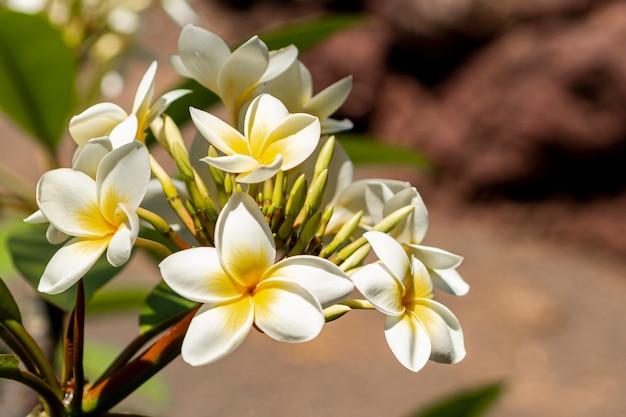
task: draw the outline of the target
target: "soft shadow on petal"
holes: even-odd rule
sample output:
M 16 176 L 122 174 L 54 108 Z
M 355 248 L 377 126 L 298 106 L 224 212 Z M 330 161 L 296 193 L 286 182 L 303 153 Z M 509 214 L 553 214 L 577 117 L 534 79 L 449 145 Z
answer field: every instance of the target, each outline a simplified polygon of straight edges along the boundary
M 238 301 L 213 307 L 203 306 L 193 318 L 188 329 L 182 344 L 181 353 L 183 360 L 194 366 L 208 364 L 223 358 L 234 351 L 244 340 L 252 327 L 254 316 L 253 304 L 250 297 L 246 297 Z
M 400 284 L 390 275 L 388 270 L 379 263 L 374 263 L 365 266 L 359 269 L 354 273 L 350 277 L 359 291 L 380 311 L 391 316 L 399 316 L 406 310 L 402 304 L 403 290 Z
M 463 359 L 466 353 L 464 345 L 464 340 L 462 330 L 460 324 L 455 316 L 448 308 L 437 302 L 432 300 L 419 300 L 419 303 L 415 304 L 412 310 L 419 319 L 426 329 L 431 340 L 432 348 L 430 359 L 437 362 L 446 363 L 456 363 Z
M 164 280 L 175 292 L 188 299 L 197 302 L 215 304 L 235 300 L 241 297 L 241 293 L 233 282 L 223 270 L 216 249 L 207 247 L 197 247 L 174 253 L 163 260 L 159 265 L 160 270 Z
M 279 125 L 289 116 L 289 112 L 282 102 L 269 94 L 261 94 L 251 102 L 246 112 L 244 129 L 245 134 L 249 141 L 251 150 L 253 154 L 260 155 L 265 147 L 265 141 L 270 132 Z
M 154 84 L 157 67 L 157 62 L 153 61 L 144 74 L 137 89 L 134 99 L 132 110 L 132 114 L 147 114 L 154 92 Z
M 411 371 L 416 372 L 423 368 L 430 358 L 431 348 L 431 344 L 428 333 L 424 327 L 419 321 L 411 312 L 397 317 L 388 316 L 385 321 L 385 335 L 388 345 L 401 364 Z
M 352 281 L 337 266 L 325 259 L 314 256 L 306 256 L 296 256 L 284 259 L 276 264 L 266 272 L 264 278 L 276 278 L 285 279 L 296 283 L 311 292 L 324 308 L 343 300 L 350 295 L 354 288 Z
M 293 65 L 297 58 L 299 50 L 293 45 L 289 45 L 289 46 L 276 50 L 270 52 L 270 57 L 267 69 L 266 70 L 259 81 L 259 83 L 264 83 L 269 81 L 280 75 Z
M 139 231 L 139 219 L 135 211 L 131 210 L 125 203 L 119 203 L 117 216 L 123 216 L 124 219 L 110 241 L 107 251 L 107 259 L 112 266 L 118 267 L 124 264 L 131 256 L 133 246 Z
M 410 275 L 411 267 L 410 259 L 402 246 L 395 240 L 387 234 L 380 232 L 373 231 L 364 233 L 363 237 L 370 243 L 374 252 L 397 281 L 404 286 L 406 286 L 406 278 Z
M 434 285 L 443 290 L 454 295 L 461 296 L 465 295 L 469 292 L 470 288 L 469 284 L 465 281 L 456 269 L 444 269 L 440 270 L 434 269 L 430 269 L 429 272 Z
M 103 157 L 107 155 L 113 148 L 111 141 L 108 137 L 102 137 L 89 140 L 85 145 L 77 149 L 73 157 L 72 168 L 85 173 L 95 180 L 98 166 Z
M 257 204 L 250 196 L 243 192 L 237 192 L 232 195 L 220 214 L 216 223 L 215 242 L 222 266 L 227 273 L 241 284 L 248 287 L 256 285 L 266 270 L 274 264 L 276 253 L 274 240 L 270 230 Z
M 319 303 L 311 293 L 302 287 L 292 282 L 278 279 L 270 279 L 262 282 L 255 291 L 253 296 L 255 311 L 255 324 L 267 335 L 279 341 L 296 343 L 310 340 L 317 336 L 323 327 L 325 320 Z
M 70 134 L 76 143 L 80 146 L 86 144 L 90 139 L 105 136 L 109 134 L 113 128 L 127 117 L 127 113 L 119 106 L 115 104 L 106 102 L 96 104 L 83 111 L 83 112 L 71 118 L 69 124 L 69 130 Z
M 314 96 L 304 107 L 302 111 L 315 115 L 321 119 L 325 119 L 335 112 L 344 103 L 348 96 L 352 87 L 352 76 L 347 76 L 324 89 Z
M 109 239 L 88 239 L 74 238 L 56 252 L 47 265 L 38 286 L 38 291 L 50 294 L 57 294 L 66 290 L 78 281 L 96 262 L 105 250 L 109 242 Z
M 240 183 L 254 184 L 262 182 L 271 178 L 280 170 L 283 163 L 282 155 L 277 155 L 273 161 L 266 165 L 264 164 L 260 164 L 249 172 L 240 174 L 236 177 L 236 181 Z
M 282 154 L 283 158 L 283 169 L 288 170 L 304 162 L 313 152 L 316 148 L 318 144 L 320 136 L 320 127 L 319 120 L 313 116 L 302 114 L 294 114 L 289 116 L 285 119 L 269 133 L 266 141 L 263 146 L 263 153 L 270 155 Z
M 230 111 L 244 93 L 254 88 L 259 82 L 269 63 L 269 52 L 266 45 L 256 36 L 253 37 L 233 51 L 224 63 L 218 76 L 217 83 L 220 95 Z M 240 105 L 247 100 L 243 100 L 238 104 Z
M 407 244 L 408 252 L 420 260 L 430 269 L 444 269 L 457 268 L 463 262 L 463 257 L 444 250 L 439 248 L 421 245 Z

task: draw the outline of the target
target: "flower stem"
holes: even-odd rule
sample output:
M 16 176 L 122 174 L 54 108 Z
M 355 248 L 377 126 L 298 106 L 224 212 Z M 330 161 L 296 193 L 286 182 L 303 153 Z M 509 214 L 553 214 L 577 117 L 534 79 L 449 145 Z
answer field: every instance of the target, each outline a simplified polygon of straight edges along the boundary
M 375 308 L 369 301 L 360 299 L 350 299 L 337 303 L 343 305 L 350 307 L 352 309 L 375 309 Z

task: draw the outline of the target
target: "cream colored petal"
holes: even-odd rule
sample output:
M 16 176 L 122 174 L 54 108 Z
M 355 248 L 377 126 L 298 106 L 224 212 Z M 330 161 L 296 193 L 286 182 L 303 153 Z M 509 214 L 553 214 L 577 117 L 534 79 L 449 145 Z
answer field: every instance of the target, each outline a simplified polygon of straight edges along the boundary
M 396 280 L 405 288 L 407 284 L 407 280 L 411 280 L 411 262 L 403 247 L 394 239 L 385 233 L 374 231 L 364 233 L 363 237 L 369 242 L 373 250 L 378 257 Z
M 177 71 L 181 67 L 175 63 L 180 61 L 184 66 L 184 70 L 181 75 L 193 78 L 211 91 L 218 93 L 218 75 L 225 62 L 230 55 L 230 49 L 224 41 L 218 36 L 204 29 L 191 25 L 187 25 L 182 30 L 178 42 L 178 47 L 180 60 L 176 59 L 170 59 L 174 67 Z
M 221 266 L 217 252 L 214 248 L 202 247 L 196 247 L 174 253 L 163 260 L 159 265 L 160 270 L 164 280 L 175 292 L 190 300 L 202 303 L 217 304 L 235 301 L 242 296 L 241 290 L 228 276 Z
M 469 292 L 470 286 L 462 277 L 456 269 L 429 269 L 430 276 L 435 286 L 445 291 L 454 295 L 461 296 L 465 295 Z
M 279 341 L 296 343 L 308 341 L 316 337 L 322 329 L 325 321 L 320 305 L 313 295 L 302 287 L 294 283 L 278 279 L 269 279 L 264 281 L 258 286 L 253 295 L 255 314 L 255 325 L 269 336 Z
M 91 139 L 82 147 L 78 148 L 74 156 L 72 167 L 74 169 L 85 173 L 95 180 L 97 169 L 99 164 L 103 157 L 109 153 L 113 148 L 111 142 L 108 137 L 103 137 L 101 138 Z
M 293 44 L 277 50 L 270 51 L 269 56 L 269 63 L 259 82 L 260 83 L 265 83 L 277 77 L 290 68 L 296 62 L 298 55 L 298 49 Z
M 145 146 L 136 140 L 112 151 L 102 159 L 97 173 L 96 182 L 99 198 L 100 209 L 103 214 L 111 223 L 115 224 L 114 215 L 120 202 L 126 203 L 131 210 L 135 210 L 141 202 L 145 195 L 151 174 L 148 152 Z
M 281 155 L 277 155 L 273 161 L 267 165 L 263 164 L 260 164 L 255 168 L 249 172 L 240 174 L 236 177 L 236 181 L 240 183 L 253 184 L 262 182 L 271 178 L 280 170 L 283 164 Z
M 269 94 L 278 99 L 285 105 L 290 112 L 299 112 L 307 101 L 311 98 L 312 92 L 312 81 L 310 73 L 302 63 L 296 60 L 292 65 L 270 81 L 261 85 L 260 88 L 263 92 Z M 272 50 L 270 53 L 270 66 L 272 63 Z
M 238 154 L 243 155 L 251 155 L 248 144 L 244 136 L 231 126 L 217 117 L 207 112 L 194 108 L 190 108 L 190 113 L 192 121 L 202 136 L 207 140 L 216 148 L 228 155 Z
M 339 120 L 330 118 L 326 118 L 321 120 L 322 134 L 326 135 L 346 131 L 352 129 L 354 126 L 351 120 L 347 119 L 347 118 Z
M 132 108 L 132 113 L 139 115 L 147 115 L 154 93 L 154 85 L 157 67 L 157 62 L 153 61 L 143 76 L 137 89 Z
M 80 146 L 86 144 L 88 140 L 108 135 L 115 126 L 125 119 L 129 115 L 119 106 L 112 103 L 99 103 L 90 107 L 81 113 L 71 118 L 69 124 L 69 130 L 70 134 L 76 143 Z
M 191 322 L 183 341 L 181 349 L 181 355 L 184 361 L 194 366 L 209 364 L 223 358 L 234 351 L 244 340 L 252 327 L 254 315 L 254 310 L 250 297 L 245 297 L 237 301 L 212 307 L 207 305 L 203 306 L 194 317 Z
M 303 255 L 286 258 L 277 263 L 266 272 L 264 279 L 272 278 L 276 278 L 296 283 L 309 291 L 319 302 L 323 308 L 343 300 L 351 294 L 354 288 L 352 281 L 337 266 L 325 259 L 314 256 L 307 256 Z
M 444 250 L 439 248 L 421 245 L 407 244 L 406 247 L 409 253 L 416 257 L 430 269 L 450 269 L 459 267 L 463 260 L 463 257 Z
M 40 209 L 49 222 L 67 235 L 91 237 L 103 236 L 110 231 L 99 212 L 95 181 L 84 173 L 67 168 L 60 168 L 44 173 L 37 184 L 37 201 Z
M 408 277 L 411 281 L 407 287 L 407 297 L 417 299 L 419 298 L 430 299 L 434 298 L 433 288 L 433 284 L 428 271 L 421 261 L 411 255 L 411 262 L 412 276 Z
M 282 123 L 289 115 L 287 108 L 277 99 L 267 94 L 262 94 L 254 99 L 250 104 L 246 112 L 244 127 L 244 131 L 250 145 L 250 149 L 253 156 L 258 157 L 264 152 L 265 142 L 270 132 Z
M 201 159 L 201 161 L 226 172 L 233 173 L 245 173 L 250 172 L 258 168 L 261 164 L 255 159 L 246 155 L 235 154 L 235 155 L 216 157 L 206 157 Z
M 383 217 L 397 210 L 410 204 L 415 208 L 412 214 L 408 216 L 406 220 L 396 227 L 392 234 L 399 241 L 403 243 L 416 244 L 421 243 L 427 231 L 429 222 L 429 217 L 427 209 L 420 195 L 414 187 L 408 187 L 400 191 L 395 192 L 395 195 L 385 203 L 383 211 Z
M 413 313 L 417 316 L 425 328 L 431 341 L 431 352 L 430 359 L 437 362 L 444 363 L 456 363 L 463 359 L 466 354 L 463 333 L 460 324 L 455 316 L 448 308 L 437 302 L 432 300 L 421 300 L 412 307 Z
M 321 119 L 326 119 L 340 108 L 347 98 L 352 87 L 352 76 L 348 76 L 331 85 L 326 88 L 317 94 L 303 107 L 302 111 L 316 116 Z
M 256 202 L 248 194 L 241 192 L 235 192 L 230 198 L 222 210 L 216 223 L 215 244 L 223 268 L 230 276 L 244 286 L 251 287 L 257 284 L 265 272 L 274 262 L 276 253 L 274 240 L 269 227 Z
M 217 79 L 217 83 L 219 94 L 229 109 L 243 105 L 243 102 L 248 101 L 244 96 L 247 92 L 251 92 L 259 82 L 268 67 L 269 61 L 269 52 L 266 46 L 257 36 L 253 37 L 233 51 L 231 55 L 226 59 L 220 71 Z
M 145 121 L 145 125 L 148 126 L 166 110 L 173 102 L 186 95 L 192 93 L 192 90 L 182 89 L 176 89 L 168 92 L 162 95 L 150 108 Z
M 74 238 L 56 252 L 48 263 L 45 269 L 38 286 L 38 291 L 50 294 L 58 294 L 68 289 L 82 278 L 96 262 L 105 250 L 108 244 L 108 238 L 104 239 L 88 239 Z
M 119 203 L 116 217 L 124 218 L 123 222 L 112 237 L 107 250 L 107 259 L 110 264 L 115 267 L 121 266 L 128 261 L 132 253 L 132 249 L 139 232 L 139 219 L 137 213 L 124 203 Z
M 355 287 L 381 312 L 387 315 L 394 316 L 399 316 L 406 310 L 402 304 L 403 290 L 399 283 L 392 277 L 387 269 L 380 263 L 373 263 L 365 266 L 359 269 L 351 275 L 351 279 L 354 283 Z
M 385 323 L 385 335 L 388 345 L 401 364 L 411 371 L 416 372 L 423 368 L 430 358 L 431 350 L 431 344 L 429 336 L 426 330 L 413 313 L 407 310 L 407 313 L 397 317 L 387 316 Z
M 264 145 L 263 158 L 269 157 L 272 158 L 276 155 L 280 154 L 283 158 L 282 170 L 288 170 L 302 163 L 310 156 L 317 146 L 320 136 L 320 127 L 319 120 L 312 116 L 300 113 L 289 116 L 269 133 Z
M 110 140 L 114 149 L 118 148 L 135 140 L 137 136 L 138 130 L 140 126 L 137 117 L 133 114 L 132 114 L 113 128 L 109 135 Z

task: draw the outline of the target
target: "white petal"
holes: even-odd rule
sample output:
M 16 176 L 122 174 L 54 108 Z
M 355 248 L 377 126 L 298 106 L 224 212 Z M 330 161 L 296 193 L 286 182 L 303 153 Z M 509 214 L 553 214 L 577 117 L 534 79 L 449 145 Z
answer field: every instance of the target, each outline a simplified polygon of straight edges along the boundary
M 107 250 L 107 259 L 110 264 L 115 267 L 121 266 L 130 258 L 134 244 L 139 232 L 139 219 L 137 213 L 124 203 L 118 204 L 119 216 L 123 216 L 126 220 L 121 224 L 116 233 L 112 237 Z
M 402 304 L 403 290 L 400 284 L 390 275 L 388 270 L 379 263 L 373 263 L 365 266 L 359 269 L 350 276 L 355 286 L 377 309 L 385 314 L 393 316 L 399 316 L 406 310 Z
M 207 112 L 194 108 L 190 108 L 190 113 L 192 121 L 202 136 L 207 140 L 215 147 L 227 155 L 239 154 L 244 155 L 250 155 L 250 151 L 246 139 L 234 128 L 217 117 Z
M 241 192 L 236 192 L 230 198 L 222 210 L 216 222 L 215 243 L 223 269 L 234 279 L 246 286 L 255 286 L 268 268 L 273 265 L 276 253 L 274 240 L 270 229 L 256 202 L 248 194 Z
M 134 114 L 128 117 L 113 128 L 109 135 L 110 140 L 114 149 L 118 148 L 135 140 L 138 132 L 139 126 L 137 118 Z
M 412 310 L 414 314 L 418 317 L 428 333 L 432 345 L 430 357 L 431 360 L 442 363 L 456 363 L 463 359 L 466 353 L 464 345 L 464 340 L 462 330 L 460 324 L 455 316 L 448 308 L 437 302 L 432 300 L 419 300 L 419 303 L 415 304 Z
M 119 148 L 115 149 L 103 158 L 98 169 L 96 181 L 100 198 L 100 207 L 103 214 L 114 224 L 112 217 L 117 207 L 119 202 L 125 202 L 131 210 L 135 210 L 139 205 L 144 197 L 146 192 L 151 173 L 148 152 L 145 146 L 136 140 Z
M 69 130 L 70 134 L 76 143 L 80 146 L 86 144 L 88 140 L 108 135 L 114 127 L 127 117 L 127 113 L 118 105 L 111 103 L 99 103 L 90 107 L 81 113 L 71 118 L 69 124 Z
M 411 264 L 410 259 L 402 246 L 394 239 L 385 233 L 373 231 L 371 232 L 366 232 L 363 236 L 371 245 L 374 252 L 393 276 L 401 285 L 406 286 L 406 281 L 410 278 Z
M 280 75 L 292 66 L 298 57 L 298 49 L 293 45 L 289 45 L 289 46 L 276 50 L 270 52 L 269 59 L 269 63 L 259 82 L 264 83 L 273 79 Z
M 266 272 L 265 278 L 277 278 L 291 281 L 296 283 L 309 291 L 319 302 L 323 308 L 343 300 L 351 294 L 354 288 L 353 284 L 344 273 L 336 265 L 325 259 L 314 256 L 307 256 L 304 255 L 287 258 L 282 260 L 276 264 Z
M 164 94 L 151 106 L 148 114 L 145 121 L 145 125 L 150 125 L 152 121 L 161 115 L 173 102 L 186 95 L 192 93 L 192 90 L 182 89 L 176 89 L 168 92 Z
M 271 163 L 267 165 L 263 164 L 259 164 L 258 166 L 248 173 L 242 173 L 236 177 L 236 181 L 240 183 L 244 183 L 253 184 L 262 182 L 271 178 L 280 170 L 283 164 L 282 155 L 277 155 L 275 159 Z
M 109 153 L 113 149 L 111 142 L 108 137 L 103 137 L 101 138 L 91 139 L 83 146 L 77 149 L 73 160 L 72 169 L 84 172 L 92 178 L 95 179 L 98 166 L 103 157 Z
M 259 82 L 269 63 L 269 52 L 266 46 L 257 36 L 253 37 L 233 51 L 231 55 L 227 58 L 222 67 L 218 76 L 217 82 L 219 94 L 229 109 L 229 113 L 243 94 L 256 86 Z M 240 105 L 246 100 L 241 100 Z
M 443 290 L 454 295 L 461 296 L 465 295 L 469 292 L 470 286 L 455 269 L 430 269 L 429 272 L 434 285 Z
M 46 239 L 47 239 L 49 243 L 54 244 L 52 245 L 60 244 L 67 240 L 69 237 L 68 235 L 62 232 L 54 226 L 55 225 L 50 224 L 47 229 L 46 232 Z
M 221 68 L 226 60 L 230 55 L 230 49 L 224 41 L 218 36 L 204 29 L 191 25 L 186 25 L 182 30 L 178 42 L 178 47 L 180 60 L 184 65 L 185 71 L 180 74 L 191 77 L 210 90 L 217 93 L 217 78 Z M 173 65 L 176 70 L 180 69 L 178 65 Z M 174 63 L 171 58 L 170 62 Z
M 255 324 L 265 333 L 276 340 L 295 343 L 308 341 L 317 336 L 323 327 L 325 320 L 319 303 L 311 293 L 294 283 L 276 279 L 270 279 L 262 282 L 255 291 L 253 296 L 255 312 Z
M 424 327 L 410 311 L 398 317 L 387 317 L 385 323 L 385 337 L 390 348 L 401 364 L 411 371 L 416 372 L 423 368 L 430 358 L 431 350 L 431 344 L 428 333 Z
M 132 113 L 142 115 L 147 114 L 154 92 L 154 84 L 157 67 L 157 62 L 153 61 L 143 76 L 137 89 L 132 108 Z
M 101 239 L 99 240 L 74 238 L 56 252 L 47 265 L 38 286 L 38 291 L 50 294 L 57 294 L 66 290 L 81 279 L 97 261 L 100 256 L 105 250 L 108 244 L 108 239 Z
M 299 112 L 307 101 L 311 98 L 312 92 L 312 81 L 310 73 L 302 63 L 296 60 L 291 66 L 260 87 L 262 91 L 271 95 L 277 98 L 288 108 L 290 112 Z M 273 51 L 270 51 L 270 68 L 272 65 Z
M 67 168 L 60 168 L 44 173 L 37 184 L 37 201 L 40 209 L 49 222 L 66 234 L 73 236 L 102 236 L 108 232 L 99 212 L 95 181 L 84 173 Z
M 246 112 L 244 127 L 245 134 L 250 144 L 250 148 L 253 155 L 261 155 L 264 147 L 265 141 L 270 132 L 277 126 L 281 124 L 290 114 L 284 104 L 277 99 L 267 94 L 262 94 L 254 99 L 250 104 Z
M 246 297 L 236 302 L 229 303 L 213 307 L 203 306 L 193 318 L 188 329 L 182 344 L 181 353 L 183 360 L 194 366 L 212 363 L 226 356 L 235 350 L 244 340 L 252 327 L 254 314 L 253 306 L 250 297 Z
M 407 296 L 414 298 L 421 298 L 430 299 L 434 298 L 433 289 L 433 284 L 428 271 L 421 261 L 412 256 L 411 261 L 412 276 L 408 277 L 413 281 L 409 286 L 407 283 Z
M 175 71 L 180 75 L 184 77 L 194 79 L 194 75 L 189 72 L 185 66 L 180 56 L 173 54 L 168 57 L 168 59 L 170 64 Z M 199 81 L 198 82 L 203 85 L 207 88 L 209 88 L 208 86 Z
M 200 161 L 204 162 L 214 167 L 226 172 L 233 173 L 251 172 L 260 166 L 260 163 L 255 159 L 246 155 L 235 154 L 234 155 L 215 157 L 206 157 L 201 159 Z
M 392 234 L 399 241 L 403 243 L 418 244 L 422 241 L 428 228 L 429 218 L 427 209 L 420 195 L 414 187 L 408 187 L 403 190 L 396 192 L 394 196 L 385 203 L 383 214 L 385 216 L 399 209 L 408 205 L 412 205 L 415 209 L 402 224 L 398 225 Z
M 23 220 L 24 222 L 32 224 L 38 224 L 49 223 L 48 219 L 44 216 L 41 210 L 37 210 Z
M 196 302 L 218 304 L 227 301 L 233 301 L 241 297 L 241 293 L 233 282 L 223 270 L 221 266 L 217 252 L 214 248 L 202 247 L 197 247 L 174 253 L 163 260 L 159 265 L 160 270 L 164 280 L 173 290 L 185 298 Z
M 316 116 L 321 119 L 325 119 L 338 110 L 348 97 L 352 86 L 352 76 L 347 76 L 321 91 L 312 98 L 304 107 L 302 111 Z
M 282 170 L 288 170 L 302 163 L 310 156 L 317 146 L 320 136 L 320 128 L 319 120 L 312 116 L 300 113 L 288 116 L 282 123 L 274 128 L 269 134 L 264 145 L 263 158 L 268 157 L 272 158 L 279 153 L 283 158 Z
M 411 244 L 407 244 L 408 252 L 417 258 L 426 265 L 427 268 L 432 269 L 450 269 L 459 267 L 463 260 L 463 257 L 441 249 L 439 248 L 427 246 Z

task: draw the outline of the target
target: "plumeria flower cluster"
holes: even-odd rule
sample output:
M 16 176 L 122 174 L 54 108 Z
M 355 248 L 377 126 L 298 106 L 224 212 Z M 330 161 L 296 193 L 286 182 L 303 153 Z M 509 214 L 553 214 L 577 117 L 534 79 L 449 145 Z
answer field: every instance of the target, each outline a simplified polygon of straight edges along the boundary
M 42 175 L 37 188 L 38 211 L 26 220 L 49 224 L 47 236 L 51 243 L 65 242 L 50 261 L 40 281 L 39 290 L 51 294 L 62 292 L 79 282 L 102 255 L 115 268 L 129 261 L 134 246 L 156 253 L 163 282 L 179 297 L 191 301 L 189 320 L 173 327 L 185 331 L 179 352 L 191 366 L 212 363 L 235 351 L 253 328 L 280 342 L 306 342 L 318 336 L 325 323 L 356 309 L 377 310 L 386 316 L 384 333 L 391 350 L 403 366 L 417 372 L 429 360 L 447 363 L 459 362 L 465 353 L 462 329 L 452 311 L 433 299 L 435 286 L 454 295 L 465 295 L 470 288 L 457 271 L 462 257 L 422 243 L 428 227 L 428 212 L 418 191 L 407 182 L 382 179 L 353 180 L 354 166 L 333 134 L 352 128 L 350 121 L 331 118 L 348 96 L 352 80 L 348 76 L 314 95 L 310 72 L 299 59 L 295 45 L 271 52 L 256 35 L 232 51 L 219 36 L 190 24 L 180 34 L 177 55 L 171 55 L 171 64 L 182 76 L 192 78 L 221 98 L 227 114 L 227 121 L 204 109 L 190 108 L 190 119 L 197 130 L 195 151 L 188 149 L 177 125 L 165 114 L 169 105 L 189 91 L 174 90 L 153 101 L 156 63 L 151 64 L 139 86 L 130 112 L 112 103 L 98 103 L 71 119 L 69 130 L 78 147 L 71 168 L 60 168 Z M 173 177 L 157 163 L 145 141 L 149 130 L 175 162 L 179 172 Z M 151 201 L 153 191 L 159 192 L 174 220 Z M 162 240 L 146 238 L 141 232 L 151 228 L 162 234 Z M 370 251 L 379 259 L 371 262 Z

